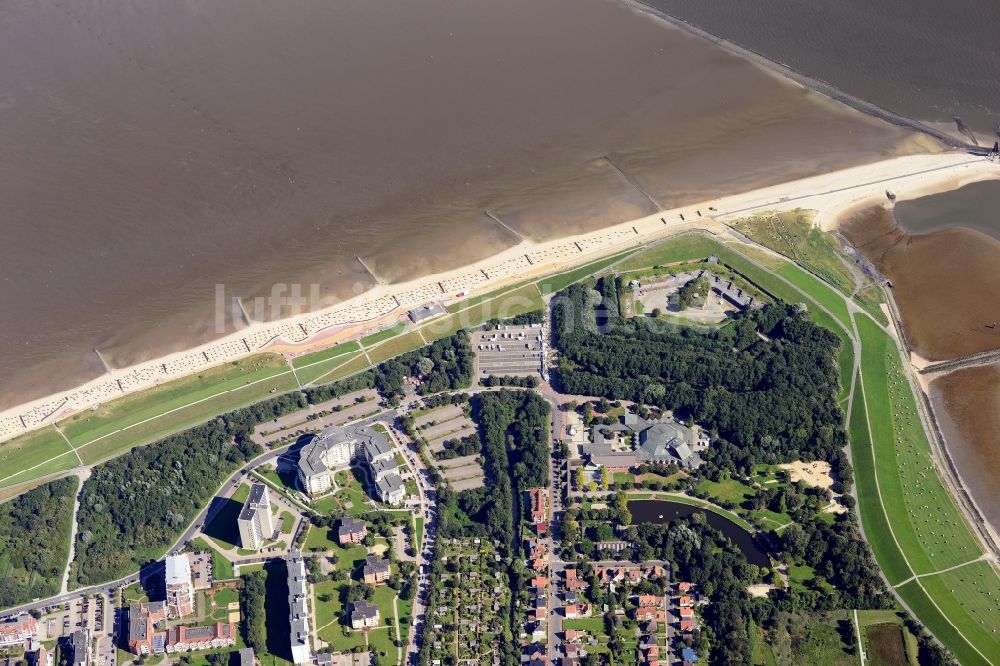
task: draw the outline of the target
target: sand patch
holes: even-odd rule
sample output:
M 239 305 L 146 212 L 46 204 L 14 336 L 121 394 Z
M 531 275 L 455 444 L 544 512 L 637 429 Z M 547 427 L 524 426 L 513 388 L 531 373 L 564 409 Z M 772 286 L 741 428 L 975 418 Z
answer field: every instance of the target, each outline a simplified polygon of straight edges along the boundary
M 378 543 L 371 547 L 371 551 L 376 555 L 381 557 L 388 550 L 388 546 L 386 544 Z
M 774 589 L 774 586 L 769 584 L 756 584 L 748 586 L 747 591 L 753 597 L 761 598 L 767 596 L 770 590 Z
M 831 467 L 829 463 L 824 461 L 805 462 L 801 461 L 795 461 L 791 463 L 777 465 L 780 469 L 787 470 L 793 483 L 800 481 L 806 483 L 806 485 L 828 489 L 832 486 L 833 480 L 831 473 Z

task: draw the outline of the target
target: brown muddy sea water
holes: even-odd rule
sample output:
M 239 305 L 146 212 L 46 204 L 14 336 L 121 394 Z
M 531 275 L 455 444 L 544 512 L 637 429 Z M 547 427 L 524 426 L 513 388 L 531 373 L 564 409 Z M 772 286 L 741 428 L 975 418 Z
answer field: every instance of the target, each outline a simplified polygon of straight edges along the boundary
M 863 212 L 841 225 L 840 231 L 857 248 L 893 283 L 892 292 L 901 314 L 908 341 L 913 351 L 929 361 L 939 361 L 1000 347 L 1000 242 L 978 230 L 944 224 L 938 230 L 915 234 L 909 233 L 899 225 L 891 212 L 880 207 Z
M 88 380 L 102 371 L 95 348 L 114 366 L 124 366 L 216 338 L 214 307 L 216 284 L 249 302 L 282 282 L 318 286 L 317 308 L 362 291 L 373 283 L 355 258 L 359 256 L 384 280 L 398 281 L 466 263 L 507 248 L 518 239 L 482 214 L 488 208 L 525 236 L 541 239 L 592 229 L 653 212 L 651 205 L 600 158 L 609 154 L 664 207 L 895 155 L 910 135 L 859 116 L 612 0 L 425 0 L 419 3 L 223 0 L 208 2 L 144 2 L 83 0 L 67 3 L 0 0 L 0 391 L 0 406 L 9 406 Z

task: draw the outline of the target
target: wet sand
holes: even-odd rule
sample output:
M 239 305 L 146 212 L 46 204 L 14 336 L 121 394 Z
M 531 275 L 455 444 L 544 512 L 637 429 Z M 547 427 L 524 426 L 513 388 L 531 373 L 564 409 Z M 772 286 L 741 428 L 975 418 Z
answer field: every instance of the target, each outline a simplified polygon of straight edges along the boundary
M 948 228 L 921 234 L 911 234 L 899 226 L 891 212 L 881 206 L 859 213 L 839 226 L 841 233 L 893 283 L 892 292 L 901 314 L 908 341 L 913 351 L 929 361 L 941 361 L 977 352 L 1000 348 L 1000 326 L 989 328 L 1000 319 L 1000 241 L 974 229 Z
M 323 308 L 374 286 L 358 256 L 385 282 L 399 282 L 482 259 L 514 245 L 518 237 L 482 214 L 490 209 L 521 235 L 538 241 L 588 231 L 649 213 L 653 206 L 601 158 L 608 154 L 665 208 L 915 150 L 912 135 L 865 118 L 636 11 L 606 0 L 512 0 L 502 5 L 436 0 L 415 4 L 291 2 L 160 3 L 123 6 L 110 13 L 102 3 L 87 0 L 60 7 L 38 3 L 13 4 L 0 13 L 0 197 L 5 205 L 0 261 L 0 407 L 16 404 L 91 380 L 104 370 L 93 349 L 118 368 L 205 343 L 242 325 L 230 315 L 221 332 L 215 325 L 215 285 L 244 300 L 250 312 L 269 320 L 295 313 L 292 302 L 253 306 L 279 282 L 316 288 L 307 308 Z
M 934 379 L 930 385 L 930 395 L 939 424 L 946 439 L 949 453 L 970 493 L 974 496 L 985 518 L 996 528 L 1000 528 L 1000 364 L 964 368 Z

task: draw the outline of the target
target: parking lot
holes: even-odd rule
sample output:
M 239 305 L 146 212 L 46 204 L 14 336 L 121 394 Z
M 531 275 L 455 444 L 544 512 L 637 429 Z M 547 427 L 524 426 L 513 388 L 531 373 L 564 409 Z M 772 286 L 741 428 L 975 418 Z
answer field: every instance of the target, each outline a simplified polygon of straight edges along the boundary
M 473 348 L 476 352 L 477 378 L 483 378 L 491 375 L 504 376 L 538 374 L 543 371 L 544 341 L 544 329 L 539 326 L 520 327 L 506 326 L 496 330 L 477 332 L 472 337 Z

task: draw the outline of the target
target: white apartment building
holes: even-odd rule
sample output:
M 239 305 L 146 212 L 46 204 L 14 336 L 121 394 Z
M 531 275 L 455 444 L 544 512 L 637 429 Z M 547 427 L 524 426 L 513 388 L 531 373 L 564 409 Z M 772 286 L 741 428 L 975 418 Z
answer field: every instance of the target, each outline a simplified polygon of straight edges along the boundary
M 274 528 L 268 488 L 264 483 L 254 483 L 251 487 L 249 495 L 238 517 L 238 527 L 243 548 L 251 550 L 260 550 L 266 540 L 270 539 L 274 533 Z
M 166 601 L 168 617 L 182 617 L 194 612 L 194 590 L 191 578 L 190 562 L 187 553 L 168 556 L 165 561 L 166 577 L 165 581 L 166 593 Z

